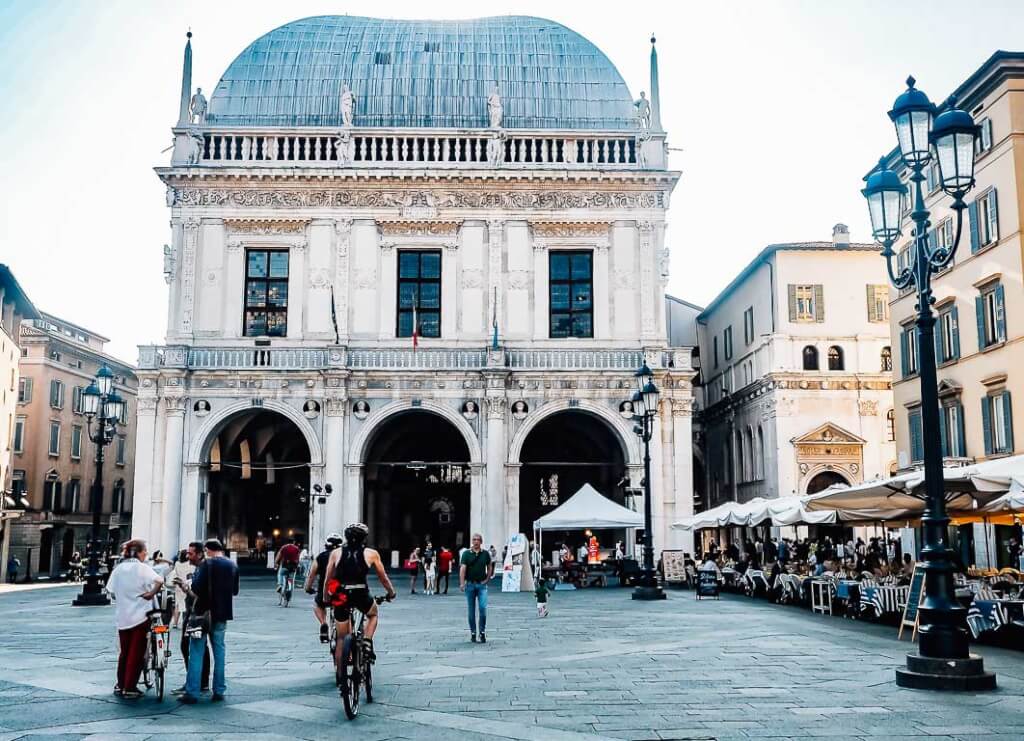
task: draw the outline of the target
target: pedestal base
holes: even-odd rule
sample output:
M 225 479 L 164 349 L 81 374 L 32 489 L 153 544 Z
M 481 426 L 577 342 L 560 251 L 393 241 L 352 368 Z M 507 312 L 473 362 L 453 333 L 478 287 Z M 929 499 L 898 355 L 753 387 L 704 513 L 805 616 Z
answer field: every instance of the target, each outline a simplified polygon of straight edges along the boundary
M 91 587 L 90 583 L 86 583 L 83 588 L 82 592 L 73 600 L 72 606 L 105 606 L 110 604 L 110 599 L 100 586 Z
M 899 687 L 918 689 L 961 691 L 983 691 L 996 689 L 996 674 L 984 671 L 983 658 L 972 654 L 966 659 L 946 659 L 925 657 L 917 654 L 907 654 L 907 669 L 896 669 L 896 682 Z
M 662 600 L 667 598 L 665 592 L 658 586 L 636 586 L 632 594 L 632 600 L 642 600 L 646 601 L 653 600 Z

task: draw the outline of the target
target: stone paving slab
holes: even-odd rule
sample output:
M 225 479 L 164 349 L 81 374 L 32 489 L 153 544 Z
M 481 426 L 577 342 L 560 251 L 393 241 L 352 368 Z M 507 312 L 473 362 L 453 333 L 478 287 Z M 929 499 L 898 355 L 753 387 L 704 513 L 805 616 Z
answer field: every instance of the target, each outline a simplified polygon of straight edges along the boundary
M 664 603 L 635 603 L 625 589 L 587 590 L 552 594 L 550 618 L 537 620 L 532 595 L 492 593 L 487 645 L 469 644 L 463 596 L 400 595 L 398 602 L 383 606 L 374 705 L 363 705 L 357 721 L 346 721 L 333 682 L 329 657 L 317 640 L 308 602 L 300 597 L 289 609 L 277 608 L 271 580 L 246 578 L 228 634 L 228 702 L 182 707 L 170 698 L 161 705 L 150 697 L 131 704 L 110 695 L 117 658 L 112 608 L 72 608 L 68 589 L 22 590 L 0 594 L 0 741 L 59 739 L 333 739 L 357 729 L 361 741 L 465 738 L 528 741 L 736 741 L 741 739 L 990 741 L 1024 738 L 1024 654 L 987 647 L 977 649 L 1000 678 L 996 693 L 934 694 L 896 688 L 893 671 L 913 648 L 890 627 L 844 620 L 738 597 L 696 602 L 688 592 L 672 592 Z M 167 688 L 183 682 L 176 632 Z

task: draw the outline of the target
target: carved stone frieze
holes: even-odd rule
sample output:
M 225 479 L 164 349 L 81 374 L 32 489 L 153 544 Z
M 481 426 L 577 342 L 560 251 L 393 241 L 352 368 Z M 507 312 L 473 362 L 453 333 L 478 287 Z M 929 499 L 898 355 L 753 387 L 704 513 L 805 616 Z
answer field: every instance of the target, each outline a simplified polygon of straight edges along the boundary
M 308 221 L 303 219 L 224 219 L 225 226 L 230 234 L 261 235 L 290 234 L 304 234 Z
M 608 222 L 536 222 L 532 224 L 535 236 L 542 237 L 575 237 L 579 236 L 598 237 L 607 237 L 610 225 Z
M 453 236 L 458 233 L 461 223 L 457 221 L 399 221 L 391 222 L 385 221 L 378 224 L 381 234 L 387 236 Z
M 186 219 L 183 225 L 184 231 L 184 245 L 182 271 L 182 294 L 181 303 L 182 307 L 181 326 L 181 331 L 186 334 L 191 333 L 193 328 L 195 271 L 197 247 L 200 227 L 200 221 L 196 219 Z
M 184 414 L 186 407 L 186 398 L 179 396 L 166 396 L 163 398 L 164 408 L 165 412 L 169 414 Z
M 503 419 L 508 400 L 502 396 L 497 396 L 491 397 L 489 396 L 484 399 L 487 409 L 487 415 L 488 419 Z
M 157 406 L 157 399 L 153 397 L 139 397 L 137 400 L 137 412 L 141 415 L 151 415 L 155 414 Z
M 314 189 L 300 190 L 211 187 L 186 187 L 175 190 L 175 206 L 200 207 L 208 206 L 221 207 L 230 206 L 252 208 L 398 208 L 409 218 L 424 218 L 423 214 L 413 214 L 408 204 L 410 193 L 397 190 Z M 663 191 L 631 191 L 617 192 L 574 190 L 513 190 L 501 192 L 464 190 L 435 191 L 430 194 L 436 209 L 503 209 L 512 210 L 535 209 L 629 209 L 666 207 Z

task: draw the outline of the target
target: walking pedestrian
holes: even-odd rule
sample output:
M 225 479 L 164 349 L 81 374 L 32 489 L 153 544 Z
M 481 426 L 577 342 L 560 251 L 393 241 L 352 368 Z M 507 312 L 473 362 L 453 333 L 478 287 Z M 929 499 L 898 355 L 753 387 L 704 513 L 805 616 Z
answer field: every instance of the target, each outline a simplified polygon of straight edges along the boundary
M 15 583 L 19 569 L 21 564 L 19 559 L 14 554 L 10 554 L 6 567 L 7 583 Z
M 427 585 L 427 569 L 433 564 L 435 557 L 435 552 L 429 537 L 421 554 L 421 565 L 424 578 L 424 591 L 426 592 L 430 589 Z
M 481 643 L 486 643 L 486 619 L 488 582 L 494 572 L 494 560 L 490 553 L 482 548 L 482 534 L 472 534 L 470 549 L 464 553 L 460 565 L 460 589 L 465 592 L 467 600 L 468 619 L 472 642 L 477 642 L 478 638 Z M 479 624 L 479 634 L 476 632 Z M 477 611 L 479 609 L 479 623 Z
M 438 558 L 438 589 L 437 593 L 441 595 L 440 587 L 442 579 L 444 583 L 444 594 L 447 595 L 449 586 L 449 579 L 454 555 L 446 546 L 442 546 Z
M 190 561 L 188 548 L 180 551 L 169 576 L 170 581 L 174 588 L 175 601 L 171 621 L 171 628 L 179 628 L 181 616 L 184 610 L 187 597 L 183 587 L 178 584 L 186 584 L 195 570 L 195 566 Z M 200 554 L 202 549 L 200 544 Z
M 410 554 L 409 558 L 405 561 L 405 567 L 410 576 L 411 584 L 411 595 L 416 593 L 415 587 L 418 576 L 420 564 L 420 550 L 417 546 Z
M 203 543 L 193 541 L 183 553 L 185 557 L 176 564 L 174 582 L 175 589 L 182 594 L 183 619 L 186 629 L 195 611 L 196 596 L 191 589 L 191 583 L 198 566 L 204 562 Z M 202 644 L 202 662 L 200 692 L 206 693 L 210 690 L 211 653 L 212 647 L 208 633 Z M 187 674 L 189 667 L 191 644 L 189 631 L 183 629 L 180 642 L 180 650 Z M 188 687 L 183 682 L 182 686 L 172 691 L 173 695 L 183 695 Z
M 163 586 L 163 580 L 157 572 L 145 562 L 147 554 L 146 542 L 140 540 L 131 540 L 124 544 L 122 561 L 113 569 L 105 587 L 115 603 L 115 620 L 119 635 L 120 648 L 117 669 L 117 682 L 113 694 L 126 699 L 137 699 L 144 695 L 138 688 L 138 681 L 142 670 L 149 628 L 148 611 L 154 608 L 153 599 Z
M 283 591 L 287 577 L 291 575 L 293 579 L 296 571 L 297 571 L 300 558 L 300 551 L 295 539 L 292 539 L 278 551 L 275 560 L 275 566 L 277 569 L 277 585 L 276 590 L 279 594 Z
M 234 562 L 224 556 L 224 547 L 218 539 L 210 539 L 205 542 L 204 547 L 206 557 L 193 576 L 191 592 L 197 597 L 194 607 L 196 617 L 209 613 L 209 636 L 213 652 L 213 702 L 223 701 L 226 689 L 225 670 L 225 637 L 227 622 L 233 619 L 233 598 L 239 593 L 239 572 Z M 202 664 L 201 655 L 206 645 L 205 630 L 197 637 L 194 632 L 190 639 L 190 656 L 185 692 L 177 698 L 184 704 L 196 704 L 199 695 Z

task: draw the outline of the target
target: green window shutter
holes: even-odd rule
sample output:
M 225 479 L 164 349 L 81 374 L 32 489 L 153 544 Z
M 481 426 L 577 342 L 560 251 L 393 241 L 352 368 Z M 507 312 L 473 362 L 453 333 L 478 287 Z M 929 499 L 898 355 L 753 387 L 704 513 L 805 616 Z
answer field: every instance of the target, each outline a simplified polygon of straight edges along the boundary
M 910 438 L 911 458 L 912 462 L 917 462 L 923 460 L 923 436 L 921 412 L 915 411 L 908 415 Z
M 953 359 L 960 359 L 960 353 L 959 328 L 958 314 L 958 310 L 956 306 L 954 306 L 950 309 L 952 324 L 952 342 L 953 346 L 951 350 Z
M 941 444 L 941 453 L 943 457 L 948 457 L 950 453 L 947 441 L 947 436 L 945 408 L 940 405 L 939 426 L 939 432 Z
M 978 205 L 976 200 L 970 203 L 968 209 L 971 252 L 973 253 L 977 252 L 980 246 L 980 232 L 978 220 Z
M 1004 341 L 1007 339 L 1006 326 L 1005 296 L 1005 291 L 1004 286 L 1000 284 L 995 288 L 996 310 L 996 334 L 999 341 Z
M 825 321 L 825 309 L 823 295 L 823 286 L 817 283 L 814 287 L 814 297 L 815 319 L 816 322 L 821 323 Z
M 867 315 L 869 323 L 879 321 L 879 319 L 876 315 L 874 297 L 874 286 L 870 284 L 866 286 Z
M 901 330 L 900 335 L 901 376 L 901 378 L 905 378 L 909 375 L 908 352 L 908 336 L 906 331 Z
M 994 187 L 990 192 L 989 198 L 990 210 L 990 218 L 994 225 L 994 228 L 991 236 L 993 242 L 997 241 L 999 237 L 998 208 L 997 197 L 997 192 Z
M 788 287 L 789 320 L 791 322 L 797 322 L 797 317 L 796 286 L 791 284 Z
M 980 350 L 986 348 L 985 326 L 984 305 L 984 301 L 983 297 L 979 296 L 975 298 L 976 314 L 978 338 L 978 346 Z
M 957 402 L 958 414 L 957 418 L 958 428 L 956 432 L 958 443 L 959 454 L 965 458 L 967 455 L 965 429 L 964 412 L 962 403 Z
M 1004 391 L 1001 395 L 1001 401 L 1003 405 L 1005 438 L 1007 447 L 1006 452 L 1014 452 L 1013 432 L 1011 396 L 1009 391 Z
M 937 364 L 941 364 L 945 358 L 944 345 L 944 336 L 942 318 L 942 314 L 939 314 L 939 320 L 935 325 L 933 329 L 933 335 L 935 358 Z
M 991 406 L 990 397 L 986 396 L 981 399 L 982 409 L 982 418 L 984 442 L 984 452 L 986 456 L 992 455 L 993 449 L 993 436 L 991 414 Z

